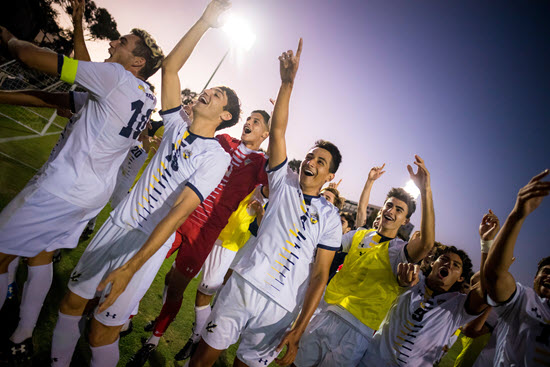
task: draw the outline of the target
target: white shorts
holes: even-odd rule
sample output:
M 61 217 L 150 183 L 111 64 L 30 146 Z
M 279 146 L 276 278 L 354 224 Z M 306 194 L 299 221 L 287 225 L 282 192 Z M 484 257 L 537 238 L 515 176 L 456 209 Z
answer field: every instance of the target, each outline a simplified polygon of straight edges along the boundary
M 210 316 L 201 334 L 204 341 L 213 348 L 220 350 L 224 350 L 238 341 L 240 335 L 241 339 L 236 355 L 238 359 L 250 366 L 266 366 L 277 357 L 276 348 L 297 316 L 298 312 L 294 313 L 289 312 L 267 297 L 246 281 L 239 274 L 234 273 L 222 289 Z
M 311 320 L 300 340 L 299 349 L 294 363 L 297 367 L 318 366 L 324 366 L 328 367 L 337 366 L 355 366 L 359 363 L 369 344 L 372 339 L 362 334 L 361 332 L 335 313 L 328 311 L 324 311 Z
M 16 255 L 26 257 L 33 257 L 44 251 L 50 252 L 62 248 L 76 248 L 78 240 L 88 221 L 98 215 L 103 207 L 93 209 L 80 207 L 70 203 L 52 194 L 34 183 L 26 186 L 0 213 L 0 253 Z
M 202 278 L 197 289 L 202 293 L 208 295 L 214 295 L 222 286 L 226 274 L 237 252 L 233 251 L 221 246 L 221 241 L 217 239 L 202 268 Z
M 113 271 L 127 262 L 138 252 L 149 236 L 138 230 L 127 230 L 114 224 L 110 216 L 86 249 L 72 273 L 68 285 L 70 291 L 85 299 L 93 299 L 96 295 L 96 289 L 100 282 L 104 279 Z M 174 234 L 136 273 L 135 273 L 125 290 L 109 308 L 100 314 L 95 313 L 94 317 L 103 324 L 109 326 L 116 326 L 123 325 L 133 312 L 153 281 L 169 250 L 174 239 Z M 101 303 L 109 292 L 110 285 L 101 294 Z

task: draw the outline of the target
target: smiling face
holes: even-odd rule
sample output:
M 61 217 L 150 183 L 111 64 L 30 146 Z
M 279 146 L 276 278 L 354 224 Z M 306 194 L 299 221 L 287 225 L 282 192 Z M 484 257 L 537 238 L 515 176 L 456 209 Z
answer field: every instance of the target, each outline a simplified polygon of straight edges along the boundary
M 457 282 L 461 282 L 465 279 L 462 275 L 463 269 L 463 263 L 461 258 L 458 254 L 451 252 L 446 252 L 439 256 L 432 264 L 432 269 L 427 278 L 428 285 L 433 291 L 447 292 Z
M 540 297 L 545 298 L 550 298 L 550 265 L 545 265 L 540 269 L 535 277 L 534 282 L 534 290 Z
M 384 235 L 390 237 L 395 237 L 400 227 L 410 221 L 407 217 L 408 212 L 408 208 L 407 204 L 403 201 L 395 197 L 391 197 L 386 200 L 381 211 L 381 215 L 377 229 Z
M 120 64 L 127 69 L 139 63 L 145 64 L 145 60 L 143 57 L 135 56 L 133 52 L 136 46 L 136 43 L 140 41 L 139 37 L 133 34 L 130 34 L 123 36 L 116 40 L 110 42 L 108 51 L 111 56 L 104 61 L 107 62 L 115 62 Z
M 315 147 L 309 151 L 301 165 L 300 174 L 300 185 L 304 193 L 310 195 L 318 195 L 320 190 L 324 184 L 330 181 L 334 178 L 334 174 L 329 172 L 330 165 L 332 157 L 329 151 L 323 148 Z
M 223 121 L 230 120 L 232 116 L 230 112 L 224 110 L 224 109 L 228 102 L 227 94 L 219 87 L 207 89 L 201 93 L 192 107 L 194 119 L 203 118 L 212 121 L 216 121 L 218 125 Z
M 243 130 L 241 136 L 241 141 L 251 149 L 258 150 L 262 142 L 269 136 L 269 132 L 267 127 L 267 123 L 264 118 L 260 113 L 253 112 L 247 119 L 243 127 Z

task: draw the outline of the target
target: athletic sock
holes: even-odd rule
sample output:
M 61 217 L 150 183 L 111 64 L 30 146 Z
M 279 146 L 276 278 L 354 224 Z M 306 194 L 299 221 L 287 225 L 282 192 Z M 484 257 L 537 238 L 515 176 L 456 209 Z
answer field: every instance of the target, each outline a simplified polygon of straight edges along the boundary
M 82 318 L 82 316 L 74 316 L 68 315 L 58 312 L 58 320 L 54 329 L 52 339 L 51 355 L 52 367 L 62 367 L 69 366 L 75 349 L 80 336 L 79 322 Z
M 20 310 L 20 320 L 17 328 L 9 339 L 15 343 L 19 343 L 32 336 L 33 331 L 37 321 L 44 301 L 51 286 L 53 275 L 53 263 L 37 266 L 28 266 L 28 278 L 24 286 L 23 295 Z
M 134 316 L 135 315 L 131 315 L 129 318 L 122 327 L 120 331 L 123 332 L 128 330 L 132 321 L 131 321 Z
M 0 274 L 0 310 L 1 310 L 5 300 L 7 296 L 8 284 L 9 286 L 8 279 L 8 273 L 2 273 L 4 274 Z
M 180 300 L 175 300 L 167 299 L 162 308 L 161 312 L 156 320 L 155 325 L 153 332 L 153 335 L 160 337 L 162 336 L 168 327 L 177 315 L 181 307 L 182 302 L 183 298 L 178 299 Z
M 153 334 L 147 341 L 146 343 L 148 344 L 152 344 L 156 346 L 158 346 L 158 344 L 160 340 L 161 336 L 156 336 Z
M 191 338 L 195 344 L 200 340 L 201 335 L 200 335 L 203 328 L 205 324 L 211 313 L 211 308 L 209 304 L 205 306 L 195 306 L 195 323 L 193 329 L 193 334 Z
M 119 360 L 119 346 L 118 348 L 119 338 L 114 343 L 102 346 L 96 347 L 91 347 L 92 355 L 90 363 L 90 367 L 116 367 Z

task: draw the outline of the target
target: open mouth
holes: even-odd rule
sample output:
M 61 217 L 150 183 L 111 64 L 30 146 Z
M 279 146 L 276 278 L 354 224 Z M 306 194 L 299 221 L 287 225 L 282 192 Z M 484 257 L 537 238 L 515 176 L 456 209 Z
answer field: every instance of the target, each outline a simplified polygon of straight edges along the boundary
M 541 285 L 545 288 L 550 289 L 550 282 L 545 282 L 541 283 Z
M 304 172 L 305 175 L 308 176 L 312 177 L 314 175 L 312 171 L 305 169 Z
M 204 95 L 202 95 L 198 98 L 198 102 L 200 103 L 207 104 L 207 100 Z
M 440 268 L 439 273 L 440 278 L 444 278 L 448 276 L 449 274 L 449 270 L 446 268 Z
M 384 215 L 384 219 L 388 221 L 393 221 L 393 218 L 389 215 L 385 214 L 387 215 Z
M 245 125 L 243 131 L 246 135 L 247 134 L 251 133 L 252 130 L 251 130 L 249 126 Z

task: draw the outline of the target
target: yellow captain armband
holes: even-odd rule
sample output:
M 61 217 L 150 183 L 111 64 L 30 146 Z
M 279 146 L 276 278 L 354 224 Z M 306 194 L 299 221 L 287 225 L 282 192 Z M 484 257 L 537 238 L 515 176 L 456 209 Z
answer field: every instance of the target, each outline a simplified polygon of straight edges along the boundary
M 60 80 L 61 80 L 70 84 L 74 84 L 78 67 L 78 60 L 73 59 L 66 56 L 64 56 L 63 59 L 63 63 L 60 75 Z

